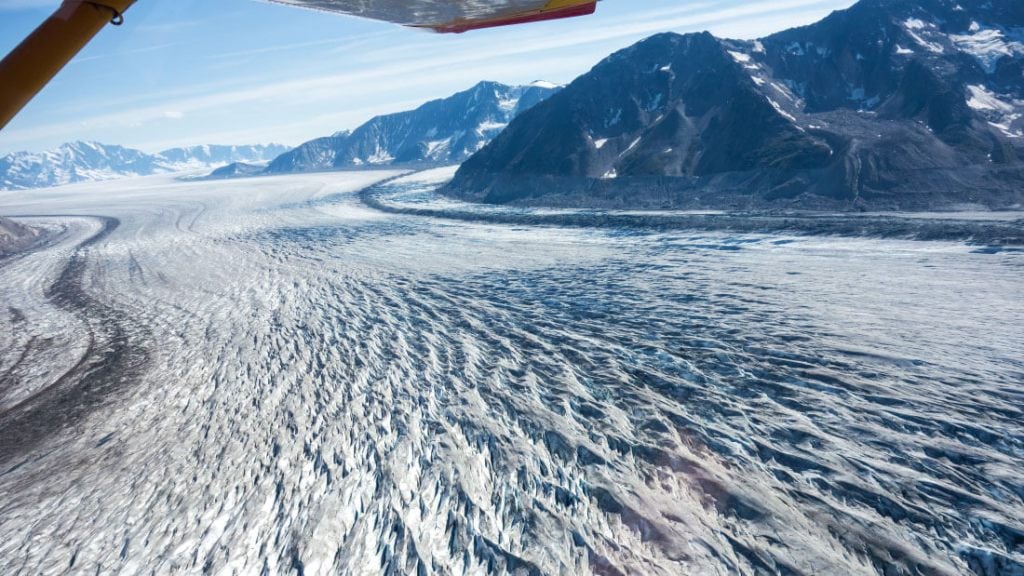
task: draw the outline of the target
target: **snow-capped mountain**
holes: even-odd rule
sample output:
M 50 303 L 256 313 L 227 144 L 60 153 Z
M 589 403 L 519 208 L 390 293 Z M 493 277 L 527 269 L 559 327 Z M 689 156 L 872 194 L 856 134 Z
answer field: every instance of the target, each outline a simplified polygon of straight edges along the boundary
M 497 139 L 464 163 L 447 191 L 471 200 L 577 205 L 682 207 L 927 208 L 975 204 L 1010 208 L 1024 203 L 1024 4 L 1018 0 L 865 0 L 810 26 L 789 30 L 755 41 L 722 40 L 707 34 L 655 36 L 609 57 L 558 94 L 517 118 Z
M 127 176 L 151 174 L 157 169 L 153 157 L 137 150 L 91 142 L 73 142 L 64 144 L 56 149 L 40 153 L 22 152 L 13 153 L 0 158 L 0 187 L 7 189 L 37 188 L 91 180 L 102 180 Z
M 494 82 L 481 82 L 472 88 L 447 98 L 428 102 L 415 110 L 376 117 L 351 132 L 342 132 L 308 142 L 274 160 L 267 169 L 267 173 L 278 173 L 362 166 L 422 163 L 427 164 L 451 164 L 460 162 L 481 148 L 498 134 L 514 117 L 557 92 L 559 88 L 552 84 L 540 82 L 525 86 L 509 86 Z
M 290 147 L 277 144 L 267 145 L 205 145 L 165 150 L 157 155 L 163 165 L 179 169 L 203 168 L 213 166 L 222 166 L 234 163 L 255 163 L 268 162 L 279 155 L 289 151 Z
M 84 181 L 93 181 L 206 168 L 236 162 L 264 162 L 286 151 L 287 147 L 275 144 L 247 146 L 202 146 L 170 149 L 153 156 L 138 150 L 93 142 L 71 142 L 49 151 L 39 153 L 19 152 L 0 157 L 0 189 L 25 189 L 61 185 Z
M 782 81 L 786 89 L 776 90 L 780 106 L 810 113 L 841 109 L 872 111 L 885 115 L 899 114 L 892 99 L 899 96 L 902 104 L 916 99 L 908 91 L 948 90 L 958 106 L 962 100 L 982 119 L 1007 138 L 1024 138 L 1024 4 L 1016 0 L 919 0 L 911 2 L 896 0 L 865 0 L 845 11 L 837 12 L 815 25 L 779 33 L 754 43 L 735 43 L 736 55 L 744 60 L 755 81 L 771 76 Z

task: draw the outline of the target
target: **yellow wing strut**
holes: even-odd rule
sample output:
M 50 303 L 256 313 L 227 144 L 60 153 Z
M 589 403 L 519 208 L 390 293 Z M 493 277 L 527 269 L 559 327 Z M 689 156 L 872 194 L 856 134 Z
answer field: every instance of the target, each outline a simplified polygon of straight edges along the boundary
M 55 13 L 0 62 L 0 130 L 107 24 L 119 24 L 123 14 L 136 0 L 65 0 Z

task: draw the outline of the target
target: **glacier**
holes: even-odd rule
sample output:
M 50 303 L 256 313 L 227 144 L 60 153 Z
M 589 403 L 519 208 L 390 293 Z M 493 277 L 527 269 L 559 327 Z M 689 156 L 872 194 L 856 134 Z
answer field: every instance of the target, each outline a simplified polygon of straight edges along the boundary
M 1024 311 L 1020 297 L 1024 252 L 946 241 L 502 223 L 380 211 L 361 201 L 361 189 L 386 181 L 406 189 L 404 203 L 430 205 L 426 190 L 452 177 L 451 168 L 409 176 L 399 171 L 337 172 L 212 182 L 183 182 L 161 176 L 2 194 L 0 212 L 46 232 L 33 249 L 0 259 L 0 574 L 35 574 L 1022 574 L 1024 565 Z

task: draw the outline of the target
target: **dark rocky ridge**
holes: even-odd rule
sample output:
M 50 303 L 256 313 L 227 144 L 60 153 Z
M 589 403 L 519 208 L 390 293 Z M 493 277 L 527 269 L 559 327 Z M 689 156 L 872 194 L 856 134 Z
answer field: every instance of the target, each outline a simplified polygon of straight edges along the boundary
M 496 140 L 465 162 L 445 193 L 461 198 L 481 202 L 620 208 L 682 208 L 923 209 L 980 206 L 995 208 L 1019 207 L 1024 199 L 1024 42 L 1024 4 L 1007 0 L 962 2 L 867 0 L 816 23 L 751 42 L 720 40 L 708 34 L 659 34 L 609 57 L 558 94 L 514 120 Z
M 0 258 L 22 249 L 30 245 L 38 239 L 40 234 L 39 230 L 24 225 L 6 218 L 0 217 Z
M 943 218 L 935 215 L 895 213 L 861 213 L 814 211 L 764 211 L 700 212 L 575 210 L 553 211 L 529 208 L 505 209 L 495 207 L 475 206 L 452 207 L 405 201 L 401 197 L 408 192 L 408 185 L 396 184 L 402 175 L 366 188 L 360 192 L 360 201 L 373 209 L 389 213 L 472 222 L 521 226 L 545 226 L 573 228 L 632 230 L 649 232 L 698 231 L 757 234 L 824 236 L 963 242 L 976 246 L 977 253 L 1024 253 L 1024 219 L 975 219 L 955 212 Z
M 265 170 L 266 166 L 241 162 L 235 162 L 217 169 L 215 169 L 206 179 L 223 179 L 239 177 L 254 176 L 259 174 Z

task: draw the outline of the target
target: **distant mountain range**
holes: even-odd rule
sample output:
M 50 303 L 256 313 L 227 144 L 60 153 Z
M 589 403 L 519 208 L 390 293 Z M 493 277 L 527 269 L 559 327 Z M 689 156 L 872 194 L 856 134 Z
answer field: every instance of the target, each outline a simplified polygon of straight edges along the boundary
M 513 118 L 556 93 L 560 87 L 541 82 L 525 86 L 510 86 L 494 82 L 482 82 L 469 89 L 447 98 L 431 101 L 411 111 L 375 117 L 351 132 L 341 132 L 305 143 L 275 159 L 265 170 L 269 174 L 386 165 L 432 165 L 460 163 L 500 133 Z
M 907 209 L 984 205 L 997 208 L 1020 207 L 1024 199 L 1024 3 L 1019 0 L 865 0 L 810 26 L 785 31 L 757 41 L 721 40 L 709 34 L 660 34 L 610 56 L 559 93 L 513 120 L 507 129 L 464 163 L 445 192 L 460 198 L 482 202 L 614 207 L 651 207 Z
M 558 92 L 559 86 L 542 82 L 521 86 L 510 86 L 494 82 L 483 82 L 447 98 L 431 101 L 414 110 L 375 117 L 352 131 L 345 131 L 307 142 L 292 150 L 281 145 L 255 146 L 201 146 L 172 149 L 153 155 L 127 148 L 90 142 L 73 142 L 44 153 L 19 152 L 0 158 L 0 189 L 25 189 L 195 169 L 216 168 L 207 178 L 218 179 L 298 172 L 393 165 L 422 166 L 460 163 L 500 133 L 514 117 Z
M 94 181 L 171 172 L 193 169 L 205 169 L 240 161 L 255 163 L 267 162 L 290 149 L 281 145 L 222 146 L 212 145 L 170 149 L 154 155 L 133 149 L 90 142 L 74 142 L 65 144 L 56 149 L 41 153 L 19 152 L 0 157 L 0 189 L 8 190 L 47 187 L 86 181 Z

